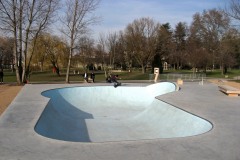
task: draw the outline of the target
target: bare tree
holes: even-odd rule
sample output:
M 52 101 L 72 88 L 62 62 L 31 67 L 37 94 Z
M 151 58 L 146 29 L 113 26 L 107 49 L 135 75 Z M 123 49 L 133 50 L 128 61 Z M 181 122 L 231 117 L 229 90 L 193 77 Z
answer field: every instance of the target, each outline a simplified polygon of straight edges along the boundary
M 107 77 L 106 68 L 107 64 L 105 58 L 106 60 L 106 54 L 105 47 L 106 49 L 105 45 L 106 47 L 106 38 L 104 34 L 102 33 L 100 33 L 97 47 L 98 55 L 97 53 L 98 58 L 99 56 L 100 62 L 105 73 L 105 77 Z
M 239 32 L 235 29 L 229 29 L 229 30 L 224 36 L 221 42 L 220 49 L 218 57 L 218 61 L 221 67 L 222 72 L 222 76 L 223 75 L 227 73 L 227 68 L 230 67 L 234 66 L 236 64 L 236 60 L 238 59 L 234 58 L 238 56 L 236 54 L 240 52 L 238 50 L 239 46 Z
M 24 56 L 24 65 L 22 77 L 23 80 L 27 78 L 29 73 L 30 73 L 30 68 L 32 57 L 34 53 L 37 37 L 38 39 L 39 34 L 47 28 L 53 21 L 55 11 L 59 8 L 59 4 L 58 0 L 32 0 L 27 3 L 27 8 L 29 8 L 28 12 L 26 12 L 26 16 L 27 20 L 26 27 L 24 43 L 24 52 L 23 50 Z M 29 41 L 33 41 L 32 50 L 33 51 L 28 53 L 28 47 Z M 30 55 L 29 56 L 29 57 L 26 56 Z
M 76 49 L 77 44 L 77 39 L 78 39 L 85 33 L 88 26 L 93 23 L 97 22 L 98 18 L 93 13 L 96 9 L 99 3 L 99 0 L 67 0 L 66 3 L 66 9 L 65 16 L 61 19 L 62 25 L 63 23 L 62 33 L 67 36 L 69 43 L 70 48 L 69 53 L 68 63 L 66 77 L 65 83 L 69 83 L 69 76 L 71 64 L 71 60 L 73 55 L 74 49 Z
M 211 62 L 211 60 L 209 52 L 205 49 L 201 43 L 200 39 L 193 33 L 192 32 L 189 38 L 188 36 L 188 39 L 186 43 L 186 55 L 185 57 L 188 63 L 192 68 L 193 73 L 196 73 L 198 67 L 199 68 L 203 68 L 205 71 L 207 67 Z
M 147 18 L 143 18 L 135 20 L 130 24 L 127 27 L 125 31 L 128 48 L 130 48 L 132 54 L 133 53 L 134 53 L 134 57 L 139 65 L 142 67 L 142 72 L 145 73 L 147 65 L 152 61 L 154 56 L 155 56 L 157 38 L 157 30 L 159 25 L 155 23 L 153 19 Z
M 160 68 L 160 69 L 161 74 L 163 70 L 162 63 L 162 59 L 167 60 L 171 62 L 173 62 L 173 64 L 177 63 L 171 59 L 171 55 L 176 55 L 172 53 L 176 53 L 174 49 L 175 49 L 173 44 L 172 35 L 172 31 L 170 26 L 169 23 L 164 24 L 160 25 L 159 26 L 157 32 L 157 41 L 156 50 L 156 54 L 152 63 L 152 73 L 154 69 L 154 67 L 156 67 Z
M 79 47 L 79 52 L 80 60 L 83 65 L 85 70 L 86 70 L 90 69 L 88 68 L 91 63 L 93 63 L 92 59 L 96 58 L 95 57 L 94 52 L 93 54 L 94 48 L 94 40 L 88 37 L 83 37 L 79 39 L 78 44 L 79 42 L 78 49 Z
M 195 36 L 199 41 L 204 49 L 211 55 L 212 67 L 214 70 L 216 63 L 216 62 L 220 48 L 220 44 L 221 40 L 226 32 L 228 31 L 229 27 L 230 20 L 228 16 L 222 11 L 214 9 L 206 11 L 205 11 L 201 14 L 198 13 L 193 16 L 193 21 L 191 25 L 191 34 Z
M 225 13 L 231 17 L 232 18 L 236 20 L 236 21 L 240 21 L 240 0 L 230 0 L 229 3 L 229 5 L 225 7 Z M 240 55 L 239 52 L 236 56 L 236 59 L 238 62 L 240 66 Z M 240 46 L 236 45 L 237 46 L 235 50 L 239 50 L 238 47 Z M 235 37 L 234 40 L 236 40 Z
M 109 52 L 109 63 L 112 69 L 116 68 L 115 67 L 116 50 L 116 46 L 118 38 L 118 34 L 115 32 L 111 33 L 109 33 L 107 37 L 107 44 Z
M 116 64 L 118 68 L 119 67 L 122 69 L 126 69 L 125 58 L 126 43 L 125 42 L 124 34 L 121 30 L 118 35 L 118 40 L 116 44 L 116 49 L 115 62 L 115 66 Z
M 186 47 L 187 31 L 188 29 L 186 23 L 179 22 L 176 26 L 174 32 L 174 36 L 173 34 L 174 39 L 175 49 L 173 53 L 174 53 L 174 56 L 175 64 L 177 64 L 177 69 L 182 68 L 184 64 L 184 63 L 186 60 Z
M 15 0 L 7 0 L 5 1 L 0 1 L 0 13 L 1 29 L 7 32 L 9 32 L 13 34 L 14 42 L 13 52 L 15 60 L 14 59 L 15 62 L 16 76 L 18 84 L 22 83 L 21 82 L 19 71 L 19 69 L 21 70 L 22 65 L 21 61 L 22 53 L 22 47 L 20 47 L 22 43 L 21 39 L 19 44 L 19 40 L 18 35 L 20 35 L 22 34 L 18 32 L 19 26 L 20 28 L 19 22 L 22 22 L 18 19 L 21 18 L 22 20 L 22 9 L 23 4 L 22 0 L 21 0 L 18 2 Z
M 225 13 L 231 17 L 237 20 L 240 20 L 240 0 L 230 0 L 229 4 L 225 9 Z
M 5 0 L 0 2 L 0 13 L 1 29 L 4 30 L 10 31 L 10 32 L 14 39 L 14 47 L 13 51 L 15 59 L 15 64 L 17 82 L 20 84 L 25 81 L 28 73 L 33 51 L 29 58 L 29 62 L 27 64 L 27 59 L 28 45 L 33 37 L 38 37 L 39 33 L 47 27 L 50 22 L 54 12 L 58 5 L 58 0 Z

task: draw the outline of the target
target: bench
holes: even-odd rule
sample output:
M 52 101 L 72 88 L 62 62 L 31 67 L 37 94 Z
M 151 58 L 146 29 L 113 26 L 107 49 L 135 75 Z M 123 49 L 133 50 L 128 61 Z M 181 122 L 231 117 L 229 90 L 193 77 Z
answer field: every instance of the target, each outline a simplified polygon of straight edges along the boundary
M 93 83 L 93 79 L 89 78 L 88 79 L 88 83 Z
M 230 86 L 224 85 L 220 85 L 222 86 L 218 86 L 219 90 L 228 95 L 229 96 L 237 97 L 240 93 L 240 89 L 235 88 Z
M 87 79 L 88 80 L 84 79 L 84 83 L 93 83 L 93 79 L 89 78 Z

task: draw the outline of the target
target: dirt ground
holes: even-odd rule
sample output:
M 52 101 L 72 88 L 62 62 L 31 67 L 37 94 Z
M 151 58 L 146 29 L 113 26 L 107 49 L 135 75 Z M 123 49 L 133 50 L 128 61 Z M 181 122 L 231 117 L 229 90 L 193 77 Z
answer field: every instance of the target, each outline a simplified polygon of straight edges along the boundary
M 21 90 L 23 86 L 19 86 L 15 84 L 0 84 L 0 115 L 2 114 L 12 101 L 16 96 L 20 90 Z M 218 85 L 227 85 L 240 89 L 240 83 L 226 81 L 224 80 L 220 80 L 217 79 L 213 80 L 209 80 L 209 81 Z
M 212 79 L 207 81 L 214 83 L 218 85 L 225 85 L 232 86 L 232 87 L 240 89 L 240 83 L 235 82 L 231 81 L 222 80 L 216 79 Z
M 23 86 L 19 86 L 15 84 L 0 84 L 0 115 L 2 114 L 12 101 L 16 96 Z

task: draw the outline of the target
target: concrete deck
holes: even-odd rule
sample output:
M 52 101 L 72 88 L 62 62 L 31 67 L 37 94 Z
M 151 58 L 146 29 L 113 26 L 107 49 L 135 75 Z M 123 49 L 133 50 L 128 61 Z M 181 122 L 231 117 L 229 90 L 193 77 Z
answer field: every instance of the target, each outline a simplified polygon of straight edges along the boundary
M 157 139 L 151 140 L 127 141 L 116 142 L 94 143 L 68 142 L 51 139 L 41 136 L 34 131 L 34 127 L 48 101 L 49 100 L 39 94 L 48 89 L 69 86 L 77 86 L 86 84 L 69 85 L 65 84 L 47 85 L 26 85 L 21 91 L 9 107 L 0 118 L 0 160 L 40 160 L 44 159 L 51 160 L 74 160 L 78 159 L 91 160 L 97 160 L 101 159 L 106 160 L 137 160 L 157 160 L 161 159 L 166 160 L 170 159 L 175 160 L 236 160 L 240 159 L 240 97 L 229 97 L 219 91 L 217 86 L 213 84 L 198 85 L 198 83 L 189 83 L 185 82 L 179 92 L 175 92 L 168 94 L 159 96 L 158 99 L 162 100 L 179 108 L 208 120 L 213 124 L 213 129 L 207 133 L 195 136 L 182 138 Z M 147 85 L 145 84 L 126 84 L 129 85 Z M 90 84 L 93 85 L 100 85 L 98 84 Z

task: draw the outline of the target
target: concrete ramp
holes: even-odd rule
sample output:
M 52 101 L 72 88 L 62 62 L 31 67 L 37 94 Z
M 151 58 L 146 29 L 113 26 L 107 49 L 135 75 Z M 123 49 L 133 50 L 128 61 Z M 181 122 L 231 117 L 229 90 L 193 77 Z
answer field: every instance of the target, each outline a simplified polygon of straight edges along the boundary
M 123 86 L 115 88 L 111 86 L 77 87 L 56 89 L 43 92 L 42 95 L 50 98 L 48 103 L 38 122 L 35 127 L 35 131 L 41 135 L 51 138 L 65 141 L 86 142 L 97 142 L 120 141 L 148 139 L 168 138 L 192 136 L 204 133 L 212 129 L 212 125 L 208 121 L 170 105 L 155 98 L 157 96 L 176 91 L 176 85 L 172 83 L 165 82 L 146 86 L 148 87 L 131 87 Z

